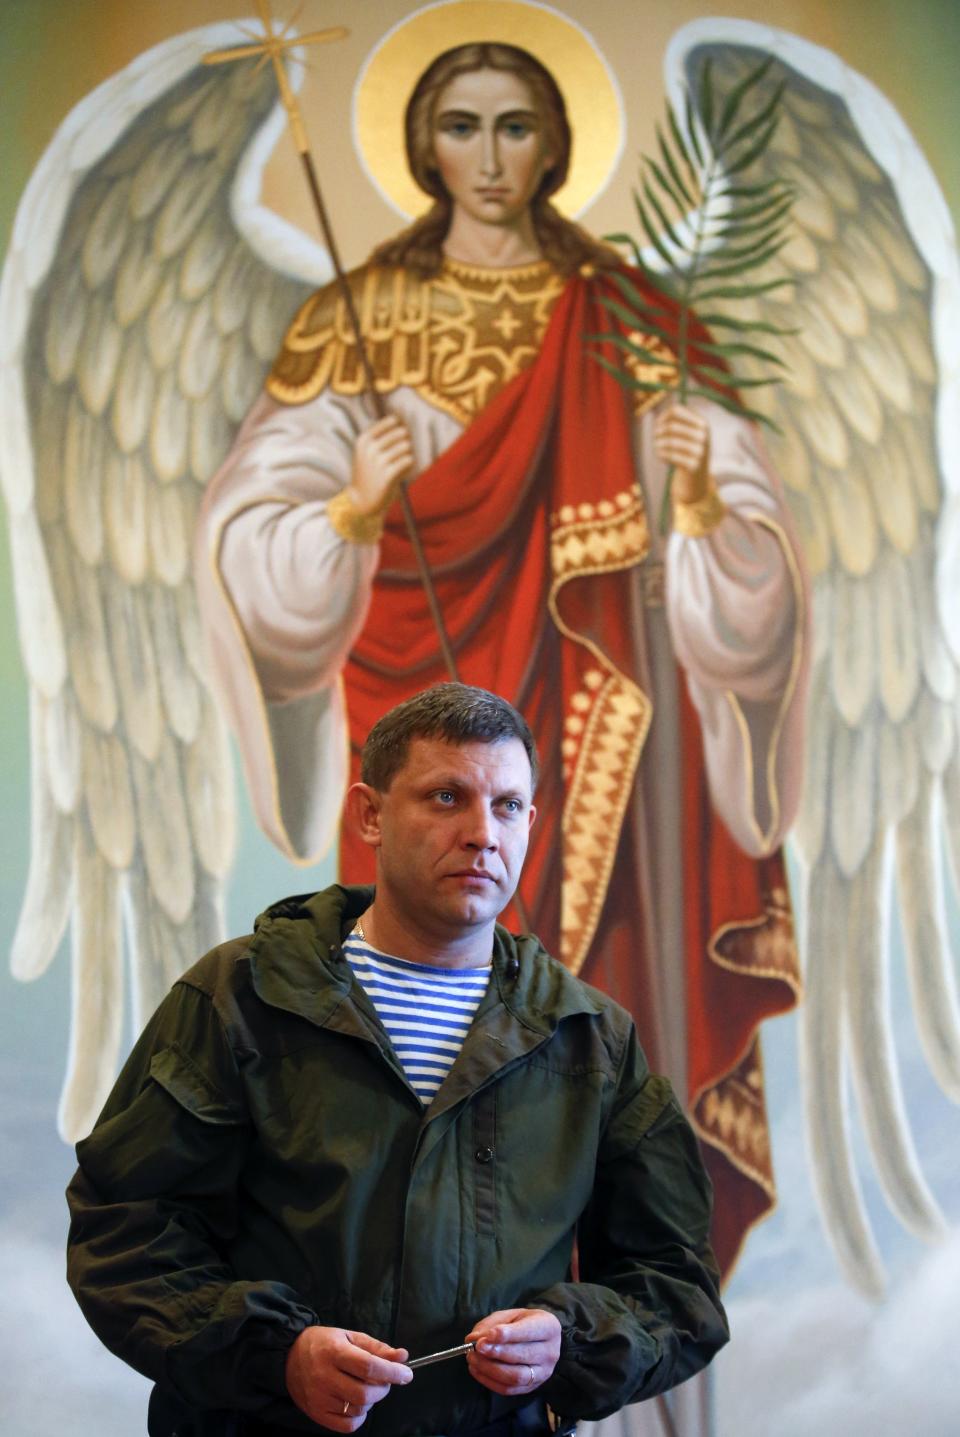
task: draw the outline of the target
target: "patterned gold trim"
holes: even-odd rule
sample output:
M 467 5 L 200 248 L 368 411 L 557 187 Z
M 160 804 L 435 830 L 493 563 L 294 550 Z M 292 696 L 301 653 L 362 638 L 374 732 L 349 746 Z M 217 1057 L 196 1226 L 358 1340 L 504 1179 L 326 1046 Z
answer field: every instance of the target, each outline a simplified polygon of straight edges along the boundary
M 562 749 L 569 781 L 562 818 L 561 959 L 574 974 L 582 967 L 592 942 L 602 908 L 633 783 L 652 718 L 652 705 L 646 694 L 615 667 L 595 642 L 567 626 L 559 611 L 559 593 L 569 580 L 620 571 L 640 564 L 648 552 L 650 540 L 641 490 L 635 484 L 610 499 L 565 506 L 551 516 L 551 561 L 553 577 L 547 606 L 559 633 L 591 654 L 596 665 L 585 674 L 582 689 L 572 696 Z
M 769 853 L 775 845 L 773 840 L 780 823 L 781 804 L 776 775 L 776 761 L 784 722 L 795 692 L 803 656 L 803 640 L 806 628 L 806 609 L 804 589 L 796 558 L 782 526 L 768 516 L 754 510 L 742 515 L 770 530 L 780 545 L 785 557 L 794 593 L 797 617 L 788 680 L 768 747 L 766 767 L 767 794 L 770 802 L 771 820 L 766 832 L 762 831 L 756 817 L 754 803 L 754 776 L 753 753 L 747 722 L 736 693 L 726 690 L 724 696 L 732 711 L 740 736 L 743 751 L 747 806 L 752 831 L 763 853 Z
M 730 1069 L 716 1081 L 704 1084 L 690 1099 L 690 1120 L 701 1139 L 718 1151 L 731 1166 L 762 1188 L 771 1205 L 775 1207 L 776 1191 L 769 1145 L 769 1122 L 765 1109 L 763 1069 L 758 1026 L 750 1033 Z M 775 888 L 766 897 L 763 917 L 721 925 L 708 942 L 708 957 L 720 966 L 742 975 L 784 981 L 799 1002 L 803 992 L 789 899 L 786 888 Z M 750 958 L 738 960 L 734 951 L 736 934 L 747 934 Z
M 673 527 L 675 531 L 687 537 L 698 539 L 708 536 L 722 521 L 728 512 L 727 508 L 716 489 L 712 488 L 698 500 L 689 502 L 676 499 L 673 506 Z
M 551 563 L 555 580 L 564 581 L 567 577 L 616 571 L 641 561 L 649 551 L 650 538 L 642 492 L 635 483 L 630 489 L 617 493 L 612 500 L 565 506 L 551 516 Z
M 564 769 L 572 774 L 562 815 L 561 959 L 574 974 L 580 972 L 598 923 L 616 853 L 623 819 L 630 798 L 634 777 L 652 717 L 652 705 L 639 688 L 612 670 L 602 682 L 587 713 L 576 760 Z
M 720 926 L 711 936 L 708 945 L 708 955 L 718 966 L 741 975 L 781 980 L 791 988 L 798 1002 L 802 998 L 803 990 L 793 918 L 786 889 L 774 889 L 765 900 L 764 913 L 761 917 L 729 922 Z M 735 935 L 750 930 L 763 930 L 751 944 L 752 953 L 757 954 L 748 961 L 738 960 L 735 955 Z
M 508 269 L 481 268 L 446 259 L 438 275 L 424 281 L 402 269 L 366 267 L 348 277 L 378 392 L 385 393 L 409 386 L 428 402 L 466 427 L 512 379 L 534 361 L 565 280 L 545 261 Z M 282 351 L 267 382 L 268 392 L 279 402 L 295 405 L 309 401 L 326 389 L 348 397 L 364 393 L 367 384 L 344 301 L 332 285 L 308 299 L 290 326 Z
M 568 712 L 564 719 L 564 737 L 561 742 L 561 752 L 565 785 L 568 785 L 573 775 L 590 717 L 598 695 L 604 684 L 606 676 L 603 670 L 594 667 L 583 675 L 583 687 L 571 696 Z
M 326 507 L 326 517 L 336 532 L 349 543 L 368 544 L 376 543 L 382 535 L 384 524 L 383 510 L 366 513 L 359 512 L 355 507 L 347 490 L 342 490 L 328 501 Z
M 442 262 L 442 271 L 456 276 L 466 283 L 472 281 L 484 284 L 494 284 L 503 279 L 516 280 L 547 279 L 553 272 L 553 266 L 549 260 L 542 259 L 511 267 L 484 266 L 470 263 L 445 255 Z
M 630 351 L 624 351 L 621 357 L 625 368 L 630 375 L 642 383 L 663 384 L 669 386 L 668 390 L 648 391 L 641 389 L 632 390 L 634 417 L 638 418 L 652 408 L 662 403 L 670 397 L 669 390 L 676 388 L 678 369 L 676 355 L 659 336 L 634 330 L 628 336 L 630 341 L 658 357 L 655 361 L 645 360 Z
M 758 1035 L 754 1031 L 736 1067 L 717 1082 L 706 1087 L 691 1105 L 691 1120 L 700 1138 L 720 1152 L 734 1168 L 761 1188 L 772 1202 L 776 1196 L 768 1123 L 765 1109 L 763 1068 Z

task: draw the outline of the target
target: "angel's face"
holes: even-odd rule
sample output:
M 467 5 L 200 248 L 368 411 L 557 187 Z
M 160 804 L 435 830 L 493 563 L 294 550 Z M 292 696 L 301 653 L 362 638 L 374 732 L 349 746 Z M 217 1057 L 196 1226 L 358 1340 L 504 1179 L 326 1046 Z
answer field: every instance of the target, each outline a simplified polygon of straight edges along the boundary
M 455 208 L 485 225 L 509 226 L 525 214 L 554 158 L 549 151 L 544 120 L 530 86 L 519 76 L 508 71 L 483 69 L 456 76 L 439 94 L 434 115 L 433 149 L 436 166 Z

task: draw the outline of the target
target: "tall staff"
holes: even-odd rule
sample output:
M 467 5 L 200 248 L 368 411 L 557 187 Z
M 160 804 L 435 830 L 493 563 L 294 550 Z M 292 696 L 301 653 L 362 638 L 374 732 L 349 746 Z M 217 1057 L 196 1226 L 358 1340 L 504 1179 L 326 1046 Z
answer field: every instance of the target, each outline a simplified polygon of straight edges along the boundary
M 264 28 L 263 38 L 252 39 L 248 44 L 213 52 L 203 57 L 203 63 L 210 65 L 226 63 L 261 55 L 261 63 L 272 63 L 282 101 L 287 114 L 293 139 L 302 163 L 318 221 L 334 268 L 337 285 L 347 313 L 371 402 L 377 419 L 385 418 L 389 411 L 377 387 L 367 348 L 321 190 L 301 111 L 284 66 L 284 53 L 293 47 L 316 43 L 328 43 L 345 38 L 350 32 L 344 27 L 333 27 L 290 38 L 288 32 L 292 23 L 283 29 L 275 28 L 269 0 L 255 0 L 255 7 Z M 398 494 L 406 527 L 413 549 L 420 578 L 438 637 L 444 664 L 451 679 L 457 682 L 459 674 L 433 581 L 407 491 L 408 477 L 398 485 Z
M 288 36 L 289 27 L 275 30 L 269 0 L 255 0 L 255 7 L 264 28 L 263 38 L 252 39 L 248 44 L 213 52 L 203 57 L 203 62 L 210 65 L 231 62 L 260 55 L 262 64 L 269 60 L 273 66 L 281 98 L 287 114 L 292 135 L 306 175 L 316 214 L 335 272 L 336 282 L 347 313 L 363 372 L 366 386 L 377 420 L 385 417 L 388 411 L 382 395 L 377 388 L 367 348 L 321 190 L 302 114 L 284 65 L 284 53 L 295 46 L 317 43 L 328 43 L 345 38 L 349 32 L 345 27 L 333 27 L 293 37 Z M 414 553 L 420 579 L 438 637 L 444 664 L 451 680 L 459 681 L 459 673 L 407 490 L 409 476 L 398 485 L 398 494 L 407 531 Z M 529 931 L 531 925 L 525 905 L 518 890 L 512 901 L 522 928 Z

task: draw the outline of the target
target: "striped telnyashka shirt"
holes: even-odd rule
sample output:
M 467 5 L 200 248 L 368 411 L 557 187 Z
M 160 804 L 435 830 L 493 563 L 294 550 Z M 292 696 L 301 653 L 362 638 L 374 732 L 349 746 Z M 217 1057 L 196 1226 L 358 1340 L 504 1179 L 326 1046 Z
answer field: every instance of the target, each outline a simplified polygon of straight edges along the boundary
M 343 953 L 377 1011 L 410 1084 L 425 1106 L 429 1104 L 452 1066 L 489 982 L 491 967 L 452 970 L 411 962 L 381 953 L 353 931 L 343 944 Z

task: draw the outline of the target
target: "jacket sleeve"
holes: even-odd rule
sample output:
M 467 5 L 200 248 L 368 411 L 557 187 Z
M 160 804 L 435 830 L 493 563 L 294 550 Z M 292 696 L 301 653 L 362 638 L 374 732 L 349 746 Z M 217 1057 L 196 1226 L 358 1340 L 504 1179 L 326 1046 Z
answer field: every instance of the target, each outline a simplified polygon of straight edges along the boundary
M 579 1281 L 557 1284 L 527 1302 L 557 1314 L 563 1330 L 560 1361 L 542 1392 L 551 1405 L 566 1417 L 595 1420 L 680 1383 L 704 1367 L 730 1337 L 719 1293 L 719 1272 L 709 1241 L 712 1190 L 698 1151 L 696 1138 L 665 1078 L 650 1075 L 633 1031 L 626 1045 L 614 1106 L 600 1144 L 593 1194 L 578 1227 Z
M 89 1323 L 109 1350 L 194 1408 L 264 1409 L 286 1395 L 284 1372 L 287 1351 L 301 1330 L 318 1319 L 289 1286 L 271 1281 L 238 1281 L 225 1255 L 237 1228 L 236 1191 L 250 1132 L 237 1065 L 215 1008 L 203 992 L 180 982 L 157 1011 L 131 1055 L 91 1135 L 77 1145 L 79 1167 L 66 1192 L 71 1213 L 67 1278 Z

